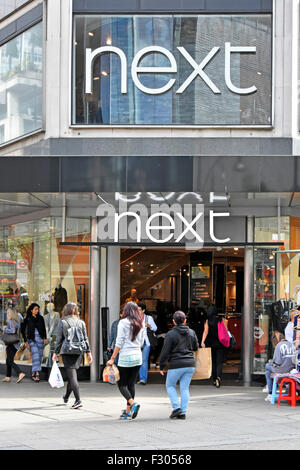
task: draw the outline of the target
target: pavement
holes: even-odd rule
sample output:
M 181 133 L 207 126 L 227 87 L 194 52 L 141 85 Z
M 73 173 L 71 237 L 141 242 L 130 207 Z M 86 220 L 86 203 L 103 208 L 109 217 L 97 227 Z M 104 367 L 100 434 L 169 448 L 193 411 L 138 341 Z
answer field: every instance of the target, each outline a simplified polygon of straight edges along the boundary
M 82 409 L 71 410 L 72 401 L 66 406 L 62 404 L 63 389 L 52 389 L 47 382 L 34 383 L 27 378 L 20 384 L 16 384 L 14 377 L 11 383 L 1 383 L 3 375 L 0 379 L 0 450 L 124 450 L 128 451 L 143 450 L 151 451 L 158 450 L 180 451 L 213 450 L 293 450 L 300 449 L 300 404 L 294 409 L 285 402 L 280 407 L 264 401 L 265 396 L 261 387 L 223 386 L 218 390 L 212 385 L 193 384 L 190 389 L 191 395 L 189 408 L 186 420 L 169 420 L 171 410 L 164 384 L 136 385 L 136 399 L 141 405 L 137 419 L 128 422 L 119 420 L 120 411 L 124 406 L 124 400 L 121 396 L 117 387 L 109 384 L 100 383 L 80 382 L 81 397 L 84 405 Z

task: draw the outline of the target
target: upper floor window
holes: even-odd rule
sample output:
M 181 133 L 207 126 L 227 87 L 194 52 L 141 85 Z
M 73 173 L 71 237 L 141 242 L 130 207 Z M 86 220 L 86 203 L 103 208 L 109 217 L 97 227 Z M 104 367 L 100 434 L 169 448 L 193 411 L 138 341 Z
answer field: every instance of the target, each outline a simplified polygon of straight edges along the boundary
M 43 65 L 43 32 L 42 21 L 0 47 L 0 144 L 2 144 L 40 129 L 42 126 L 42 87 Z
M 73 98 L 72 125 L 129 125 L 238 126 L 272 126 L 272 14 L 261 15 L 205 15 L 117 16 L 75 15 L 74 23 L 73 58 Z

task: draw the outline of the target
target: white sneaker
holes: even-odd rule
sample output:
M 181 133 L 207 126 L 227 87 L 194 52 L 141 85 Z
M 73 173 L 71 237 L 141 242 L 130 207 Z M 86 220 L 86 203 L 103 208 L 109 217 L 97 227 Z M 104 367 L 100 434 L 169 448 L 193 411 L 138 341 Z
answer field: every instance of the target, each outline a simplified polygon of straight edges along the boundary
M 269 389 L 267 385 L 266 385 L 264 389 L 261 391 L 264 393 L 269 393 Z
M 272 394 L 268 394 L 266 398 L 265 397 L 265 401 L 267 401 L 271 402 L 272 398 Z

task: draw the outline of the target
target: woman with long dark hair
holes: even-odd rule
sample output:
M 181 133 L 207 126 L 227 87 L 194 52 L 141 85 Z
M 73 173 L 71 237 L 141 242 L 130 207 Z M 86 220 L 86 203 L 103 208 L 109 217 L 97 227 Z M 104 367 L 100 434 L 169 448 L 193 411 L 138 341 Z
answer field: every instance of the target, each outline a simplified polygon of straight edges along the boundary
M 222 317 L 218 315 L 218 312 L 216 306 L 212 304 L 208 310 L 208 322 L 209 328 L 208 335 L 205 342 L 206 347 L 210 347 L 212 355 L 212 376 L 213 384 L 219 389 L 221 385 L 222 376 L 223 372 L 223 364 L 224 362 L 226 349 L 220 341 L 218 334 L 218 324 L 223 321 Z
M 42 363 L 44 347 L 48 343 L 45 324 L 43 316 L 40 313 L 40 306 L 36 303 L 32 303 L 27 310 L 26 316 L 24 320 L 21 325 L 21 329 L 22 335 L 24 339 L 26 347 L 31 350 L 32 356 L 32 380 L 36 382 L 40 382 L 40 372 L 42 368 Z
M 107 366 L 113 365 L 114 361 L 119 353 L 118 366 L 120 377 L 118 386 L 121 393 L 126 400 L 128 406 L 122 412 L 120 418 L 123 420 L 135 419 L 141 406 L 134 401 L 135 395 L 135 384 L 137 380 L 139 369 L 142 363 L 142 353 L 141 349 L 144 343 L 145 337 L 145 330 L 139 312 L 137 304 L 133 302 L 129 302 L 125 305 L 121 319 L 118 325 L 118 330 L 115 348 L 111 358 L 107 363 Z

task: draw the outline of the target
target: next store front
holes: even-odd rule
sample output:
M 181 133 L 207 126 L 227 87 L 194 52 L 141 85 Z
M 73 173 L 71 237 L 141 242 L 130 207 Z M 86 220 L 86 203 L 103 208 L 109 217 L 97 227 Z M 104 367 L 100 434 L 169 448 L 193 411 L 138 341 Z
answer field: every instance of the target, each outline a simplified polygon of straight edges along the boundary
M 88 0 L 66 0 L 57 3 L 57 10 L 41 0 L 31 0 L 0 19 L 0 327 L 5 323 L 8 308 L 16 308 L 22 316 L 30 302 L 38 302 L 45 319 L 50 343 L 45 349 L 43 364 L 45 369 L 50 366 L 57 322 L 66 301 L 75 301 L 87 326 L 94 358 L 91 368 L 84 363 L 81 372 L 95 381 L 99 379 L 110 328 L 133 289 L 157 322 L 161 335 L 169 329 L 172 314 L 178 307 L 188 313 L 191 326 L 197 308 L 207 310 L 212 303 L 224 318 L 237 343 L 236 349 L 229 353 L 224 371 L 238 375 L 245 384 L 264 373 L 266 363 L 272 356 L 271 336 L 274 331 L 283 331 L 291 309 L 300 304 L 299 248 L 300 244 L 300 164 L 298 136 L 293 134 L 297 115 L 295 94 L 298 31 L 294 31 L 295 2 L 266 0 L 253 2 L 246 0 L 164 0 L 116 0 L 112 2 Z M 31 357 L 27 350 L 19 350 L 16 360 L 24 367 L 30 367 Z M 0 345 L 0 369 L 5 368 L 5 350 Z
M 177 308 L 188 313 L 191 327 L 195 326 L 195 312 L 198 308 L 206 310 L 213 303 L 236 339 L 236 348 L 227 355 L 224 372 L 242 380 L 244 367 L 250 360 L 245 354 L 245 342 L 250 351 L 252 377 L 264 374 L 265 364 L 272 355 L 271 335 L 274 331 L 283 331 L 289 319 L 289 311 L 300 303 L 299 253 L 290 252 L 297 247 L 300 227 L 300 218 L 287 216 L 273 217 L 248 217 L 232 216 L 243 202 L 246 211 L 256 212 L 254 201 L 268 203 L 270 208 L 278 203 L 277 194 L 238 195 L 187 193 L 100 193 L 70 193 L 63 195 L 38 193 L 14 195 L 7 193 L 1 195 L 4 216 L 6 211 L 15 222 L 1 227 L 1 327 L 5 322 L 7 309 L 13 307 L 24 316 L 29 303 L 38 301 L 45 319 L 50 342 L 45 349 L 43 364 L 45 373 L 51 364 L 50 358 L 55 342 L 55 329 L 63 307 L 68 300 L 79 304 L 80 315 L 86 322 L 90 336 L 97 331 L 96 340 L 99 367 L 103 362 L 103 353 L 107 345 L 110 326 L 135 288 L 137 299 L 146 304 L 148 312 L 154 317 L 158 327 L 158 334 L 165 334 L 171 327 L 171 316 Z M 147 205 L 157 217 L 148 224 L 151 241 L 144 239 L 141 224 L 141 240 L 138 244 L 139 227 L 138 220 L 133 214 L 140 214 Z M 49 217 L 20 223 L 20 218 L 32 218 L 32 214 L 24 211 L 25 203 L 32 209 L 32 202 L 38 207 L 37 217 L 46 203 L 52 209 L 47 209 Z M 293 196 L 292 206 L 296 208 L 300 194 L 280 194 L 281 211 L 286 212 L 285 206 Z M 128 217 L 119 212 L 118 239 L 114 227 L 117 207 L 120 211 L 120 196 L 126 203 Z M 17 353 L 17 363 L 30 368 L 31 355 L 25 350 Z M 213 232 L 207 227 L 211 208 L 223 217 L 215 221 Z M 182 226 L 171 225 L 172 217 L 181 207 Z M 154 363 L 160 358 L 153 353 L 150 368 L 150 381 L 156 371 Z M 89 368 L 84 361 L 81 371 L 82 377 L 89 377 Z M 95 296 L 97 300 L 97 319 L 92 315 Z M 5 363 L 5 348 L 1 345 L 1 364 Z M 63 198 L 66 208 L 59 217 Z M 93 213 L 97 217 L 83 217 L 84 213 Z M 218 198 L 218 203 L 208 201 L 214 196 Z M 173 235 L 173 242 L 165 241 Z

